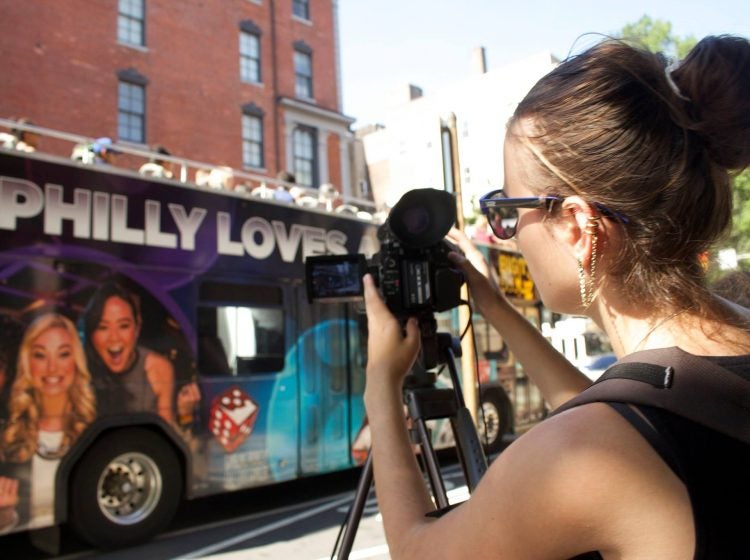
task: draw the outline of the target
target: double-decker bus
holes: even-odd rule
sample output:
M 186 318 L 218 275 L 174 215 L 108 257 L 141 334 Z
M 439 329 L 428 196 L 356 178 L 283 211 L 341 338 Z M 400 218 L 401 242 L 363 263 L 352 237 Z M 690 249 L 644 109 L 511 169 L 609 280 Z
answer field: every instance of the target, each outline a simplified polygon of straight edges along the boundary
M 366 317 L 350 303 L 310 304 L 304 289 L 304 260 L 308 255 L 360 253 L 371 255 L 378 250 L 377 222 L 352 205 L 311 207 L 309 193 L 297 201 L 268 198 L 275 181 L 266 178 L 247 191 L 203 187 L 187 180 L 186 165 L 209 171 L 209 166 L 184 161 L 176 179 L 145 176 L 132 169 L 88 163 L 54 155 L 0 148 L 0 534 L 68 523 L 80 537 L 97 546 L 120 546 L 150 537 L 168 524 L 181 500 L 279 482 L 357 466 L 358 439 L 366 419 L 363 405 Z M 521 384 L 509 358 L 488 338 L 478 362 L 487 382 L 480 396 L 486 419 L 480 430 L 490 450 L 497 450 L 514 421 L 508 394 L 516 395 Z M 450 312 L 439 320 L 456 330 L 455 318 Z

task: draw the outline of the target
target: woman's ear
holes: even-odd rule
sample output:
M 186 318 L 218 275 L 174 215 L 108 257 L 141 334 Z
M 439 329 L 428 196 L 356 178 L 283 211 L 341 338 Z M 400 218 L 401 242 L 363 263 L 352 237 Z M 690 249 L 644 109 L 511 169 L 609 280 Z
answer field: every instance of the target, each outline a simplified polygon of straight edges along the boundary
M 593 247 L 596 242 L 595 238 L 599 232 L 599 216 L 588 203 L 578 196 L 570 196 L 563 201 L 562 208 L 563 215 L 569 217 L 566 221 L 566 232 L 567 240 L 571 245 L 573 253 L 583 265 L 585 269 L 589 269 Z

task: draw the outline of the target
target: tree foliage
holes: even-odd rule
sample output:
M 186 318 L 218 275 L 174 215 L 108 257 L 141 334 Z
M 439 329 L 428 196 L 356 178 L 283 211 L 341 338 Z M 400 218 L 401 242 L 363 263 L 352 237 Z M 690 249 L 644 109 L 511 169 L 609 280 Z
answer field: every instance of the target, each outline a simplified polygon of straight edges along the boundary
M 690 35 L 682 38 L 674 35 L 672 31 L 672 24 L 667 21 L 652 18 L 644 14 L 637 22 L 626 24 L 617 36 L 627 41 L 634 42 L 644 46 L 653 52 L 662 52 L 670 58 L 683 59 L 697 42 L 694 36 Z
M 731 233 L 727 241 L 728 246 L 734 248 L 738 254 L 750 254 L 750 169 L 745 169 L 743 172 L 735 176 L 733 183 L 733 220 Z M 745 258 L 739 261 L 740 268 L 750 271 L 750 259 Z
M 683 59 L 697 42 L 694 36 L 678 37 L 673 34 L 671 23 L 644 15 L 636 22 L 625 25 L 617 36 L 626 41 L 633 42 L 646 47 L 653 52 L 662 52 L 668 57 L 679 60 Z M 721 248 L 734 248 L 738 254 L 745 254 L 750 253 L 750 168 L 740 173 L 733 178 L 733 219 L 731 232 L 726 240 L 721 242 L 717 250 Z M 750 259 L 739 261 L 739 267 L 750 271 Z

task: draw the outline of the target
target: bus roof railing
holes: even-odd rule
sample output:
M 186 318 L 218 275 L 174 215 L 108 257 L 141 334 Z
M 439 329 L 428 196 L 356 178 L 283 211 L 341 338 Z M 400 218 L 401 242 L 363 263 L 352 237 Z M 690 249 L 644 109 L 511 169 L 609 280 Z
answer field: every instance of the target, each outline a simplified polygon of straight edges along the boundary
M 386 216 L 378 210 L 372 200 L 340 194 L 330 182 L 317 188 L 312 188 L 268 176 L 163 153 L 133 145 L 111 141 L 108 148 L 118 154 L 125 154 L 136 158 L 136 164 L 141 160 L 145 160 L 137 169 L 116 164 L 112 168 L 137 171 L 144 175 L 217 190 L 223 190 L 250 197 L 284 201 L 313 209 L 318 209 L 371 221 L 382 222 Z M 11 135 L 17 131 L 27 132 L 46 138 L 51 138 L 72 144 L 71 159 L 77 154 L 81 163 L 95 163 L 95 157 L 92 148 L 99 139 L 43 127 L 27 122 L 0 118 L 0 127 L 9 129 L 11 133 L 0 133 L 8 140 L 12 141 Z M 178 169 L 177 173 L 158 171 L 154 162 L 165 162 Z M 107 165 L 100 165 L 97 169 L 107 172 Z M 282 189 L 290 196 L 279 196 Z M 55 152 L 48 152 L 52 155 L 60 155 Z M 39 149 L 40 154 L 48 153 Z M 193 179 L 189 178 L 192 169 Z

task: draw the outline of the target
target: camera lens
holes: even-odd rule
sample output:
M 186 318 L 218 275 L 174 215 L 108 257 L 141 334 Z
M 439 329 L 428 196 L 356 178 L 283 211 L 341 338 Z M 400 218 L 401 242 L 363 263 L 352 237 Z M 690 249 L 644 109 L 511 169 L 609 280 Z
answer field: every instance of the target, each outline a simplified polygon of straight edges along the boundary
M 430 214 L 424 207 L 413 207 L 407 209 L 401 217 L 405 230 L 412 235 L 418 235 L 427 231 L 430 226 Z

